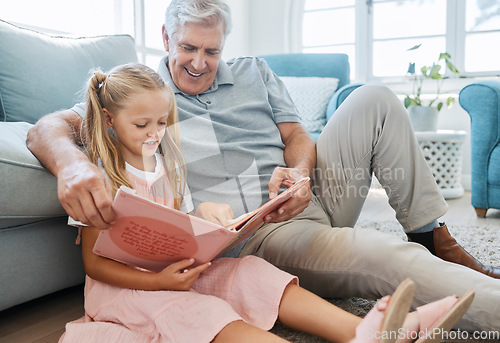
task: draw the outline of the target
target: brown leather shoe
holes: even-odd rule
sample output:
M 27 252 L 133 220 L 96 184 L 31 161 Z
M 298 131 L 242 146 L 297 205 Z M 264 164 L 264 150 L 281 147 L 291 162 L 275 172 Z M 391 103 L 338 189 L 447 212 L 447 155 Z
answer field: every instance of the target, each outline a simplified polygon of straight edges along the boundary
M 489 266 L 485 266 L 468 253 L 463 247 L 459 245 L 449 232 L 446 225 L 444 223 L 440 223 L 441 226 L 436 228 L 432 231 L 421 233 L 407 233 L 408 239 L 409 241 L 418 243 L 424 246 L 434 255 L 444 260 L 465 266 L 494 278 L 500 279 L 500 268 L 496 268 Z
M 448 230 L 446 225 L 444 223 L 440 223 L 442 226 L 435 228 L 433 237 L 434 243 L 435 255 L 440 258 L 447 261 L 463 265 L 472 269 L 480 272 L 494 278 L 500 279 L 500 268 L 496 268 L 489 266 L 485 266 L 471 255 L 461 246 L 457 242 L 451 235 Z

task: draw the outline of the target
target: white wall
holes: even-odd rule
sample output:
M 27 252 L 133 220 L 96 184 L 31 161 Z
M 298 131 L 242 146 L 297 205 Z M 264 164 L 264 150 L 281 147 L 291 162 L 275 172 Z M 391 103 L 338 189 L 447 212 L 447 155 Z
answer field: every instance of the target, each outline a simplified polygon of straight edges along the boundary
M 295 5 L 294 0 L 227 0 L 232 9 L 233 17 L 233 31 L 227 41 L 223 55 L 223 59 L 247 55 L 257 55 L 281 53 L 287 53 L 293 50 L 293 44 L 289 40 L 291 35 L 290 28 L 294 29 L 289 21 L 288 14 L 291 6 Z M 462 175 L 462 183 L 465 189 L 470 189 L 470 159 L 471 155 L 470 146 L 470 119 L 467 113 L 459 106 L 457 97 L 457 102 L 453 108 L 441 110 L 437 129 L 456 130 L 465 130 L 468 136 L 463 146 Z M 458 87 L 453 86 L 455 94 L 465 85 L 463 81 Z M 389 85 L 396 93 L 401 93 L 400 87 Z
M 288 19 L 286 15 L 288 8 L 293 0 L 226 0 L 231 7 L 233 23 L 233 30 L 227 40 L 223 55 L 224 59 L 247 55 L 258 55 L 288 52 L 287 30 L 285 27 Z
M 224 60 L 239 56 L 250 55 L 249 44 L 248 44 L 250 37 L 250 23 L 249 8 L 250 0 L 226 0 L 231 8 L 233 25 L 232 31 L 228 37 L 224 48 L 222 56 Z
M 287 20 L 289 0 L 251 0 L 250 13 L 251 36 L 249 41 L 250 45 L 250 51 L 252 55 L 257 55 L 281 53 L 288 52 L 286 47 L 287 41 L 287 32 L 288 28 L 284 28 Z

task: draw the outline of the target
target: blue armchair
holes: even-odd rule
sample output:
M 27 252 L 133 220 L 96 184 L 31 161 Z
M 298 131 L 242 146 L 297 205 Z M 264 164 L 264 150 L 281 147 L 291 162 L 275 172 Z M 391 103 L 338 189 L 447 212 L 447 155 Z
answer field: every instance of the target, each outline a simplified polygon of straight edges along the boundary
M 478 216 L 485 217 L 488 209 L 491 208 L 500 209 L 500 80 L 490 80 L 473 83 L 467 86 L 462 89 L 459 95 L 459 101 L 461 106 L 467 111 L 471 118 L 471 149 L 472 153 L 471 164 L 472 183 L 471 186 L 471 202 L 475 209 Z
M 329 100 L 324 115 L 327 123 L 335 111 L 351 92 L 363 84 L 350 84 L 350 66 L 347 54 L 334 53 L 314 54 L 297 53 L 295 54 L 285 54 L 267 55 L 259 56 L 265 59 L 272 71 L 281 77 L 311 77 L 336 78 L 339 80 L 337 88 Z M 319 136 L 320 131 L 310 131 L 311 135 L 316 141 Z

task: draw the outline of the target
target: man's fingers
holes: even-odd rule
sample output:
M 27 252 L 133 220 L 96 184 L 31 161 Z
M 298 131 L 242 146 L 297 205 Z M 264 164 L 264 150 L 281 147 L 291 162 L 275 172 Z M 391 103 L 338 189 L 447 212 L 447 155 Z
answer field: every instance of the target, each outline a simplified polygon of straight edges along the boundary
M 82 222 L 83 224 L 87 224 L 89 223 L 85 222 L 85 218 L 81 206 L 74 208 L 68 203 L 63 203 L 61 200 L 61 203 L 63 207 L 68 215 L 69 216 L 75 220 L 78 221 Z
M 266 216 L 264 219 L 265 222 L 271 222 L 276 223 L 288 220 L 294 217 L 302 212 L 307 208 L 312 197 L 311 192 L 310 185 L 305 185 L 294 194 L 290 199 L 286 201 L 275 211 Z
M 294 185 L 299 180 L 304 177 L 297 169 L 291 168 L 286 168 L 278 167 L 274 169 L 274 170 L 271 176 L 270 180 L 268 184 L 269 190 L 269 198 L 272 199 L 277 196 L 279 192 L 280 186 L 283 186 L 288 188 Z
M 70 216 L 75 220 L 79 221 L 85 224 L 90 224 L 84 212 L 84 210 L 81 204 L 80 199 L 75 193 L 70 191 L 64 187 L 58 187 L 59 193 L 58 191 L 58 196 L 61 204 L 69 216 Z
M 107 184 L 105 185 L 110 187 L 104 188 L 100 187 L 93 189 L 91 195 L 96 207 L 98 211 L 99 217 L 102 221 L 102 222 L 107 224 L 108 226 L 114 223 L 116 216 L 112 208 L 112 204 L 113 198 L 112 200 L 111 186 Z
M 286 178 L 286 170 L 283 168 L 279 167 L 275 168 L 271 176 L 270 180 L 268 184 L 269 190 L 269 198 L 272 199 L 278 195 L 280 186 L 285 178 Z
M 100 229 L 108 229 L 115 219 L 115 215 L 112 209 L 112 191 L 111 187 L 100 170 L 94 165 L 89 162 L 79 165 L 79 169 L 75 167 L 62 171 L 60 176 L 58 176 L 58 196 L 63 207 L 72 218 L 88 225 L 92 225 Z
M 68 214 L 70 216 L 75 220 L 82 222 L 83 224 L 90 225 L 94 226 L 100 229 L 109 229 L 111 224 L 115 217 L 114 211 L 112 210 L 111 205 L 107 207 L 104 212 L 109 219 L 105 219 L 101 214 L 101 211 L 96 207 L 92 196 L 88 193 L 83 195 L 77 199 L 73 199 L 65 202 L 63 206 Z
M 86 219 L 91 225 L 96 227 L 100 229 L 109 229 L 110 224 L 103 219 L 99 210 L 96 206 L 94 199 L 90 193 L 86 193 L 81 197 L 80 202 L 81 206 L 83 209 L 84 215 Z
M 297 215 L 301 213 L 307 207 L 302 207 L 294 210 L 288 211 L 284 209 L 279 209 L 270 213 L 266 216 L 264 221 L 268 223 L 277 223 L 289 220 L 293 218 Z
M 265 222 L 271 222 L 276 223 L 288 220 L 294 217 L 304 211 L 308 207 L 310 199 L 310 193 L 308 193 L 308 196 L 302 197 L 295 195 L 284 203 L 277 209 L 267 215 L 264 219 Z

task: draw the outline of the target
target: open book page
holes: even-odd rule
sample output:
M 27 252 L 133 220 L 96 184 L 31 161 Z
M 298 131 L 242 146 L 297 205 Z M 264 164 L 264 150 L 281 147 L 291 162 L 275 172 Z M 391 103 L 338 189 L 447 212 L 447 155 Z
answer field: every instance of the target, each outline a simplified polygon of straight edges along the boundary
M 93 249 L 94 253 L 127 264 L 154 271 L 159 271 L 174 262 L 184 259 L 193 257 L 195 261 L 194 266 L 207 262 L 229 250 L 250 236 L 262 225 L 264 217 L 293 195 L 302 186 L 310 180 L 306 179 L 299 182 L 251 213 L 245 215 L 228 228 L 176 210 L 151 201 L 136 195 L 134 191 L 123 186 L 118 190 L 113 205 L 117 220 L 111 229 L 101 231 Z
M 228 227 L 229 228 L 236 231 L 239 231 L 252 220 L 255 220 L 255 217 L 264 217 L 271 212 L 277 209 L 279 205 L 280 205 L 290 198 L 304 185 L 310 181 L 310 177 L 306 177 L 301 179 L 294 184 L 276 197 L 272 199 L 257 209 L 251 212 L 242 215 L 232 220 L 231 221 Z
M 174 262 L 193 257 L 196 265 L 212 260 L 217 254 L 236 234 L 216 224 L 162 205 L 136 195 L 134 191 L 122 186 L 116 194 L 113 206 L 117 219 L 114 225 L 108 230 L 102 230 L 94 246 L 93 252 L 97 254 L 120 262 L 155 271 L 159 271 Z
M 252 235 L 264 222 L 264 218 L 270 213 L 278 209 L 278 207 L 293 196 L 299 189 L 310 181 L 309 177 L 301 179 L 276 197 L 272 199 L 257 209 L 245 215 L 243 215 L 233 220 L 231 225 L 227 228 L 238 232 L 238 235 L 234 237 L 232 241 L 223 249 L 220 252 L 217 256 L 219 256 L 231 249 Z

